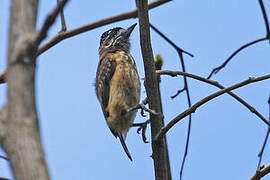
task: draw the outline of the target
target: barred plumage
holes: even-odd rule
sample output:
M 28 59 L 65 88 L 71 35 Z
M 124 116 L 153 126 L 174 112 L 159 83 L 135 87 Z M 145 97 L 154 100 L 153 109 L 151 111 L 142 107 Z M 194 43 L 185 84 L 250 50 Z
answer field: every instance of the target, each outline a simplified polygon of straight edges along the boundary
M 96 82 L 96 93 L 101 105 L 105 119 L 111 131 L 115 137 L 119 137 L 122 145 L 128 157 L 132 162 L 132 159 L 125 143 L 126 136 L 129 129 L 132 125 L 137 111 L 126 113 L 128 109 L 138 104 L 140 99 L 140 82 L 138 73 L 136 68 L 136 64 L 129 52 L 130 46 L 129 41 L 129 37 L 134 28 L 136 23 L 126 30 L 122 28 L 117 27 L 107 31 L 101 36 L 99 51 L 99 57 L 100 59 L 97 71 Z

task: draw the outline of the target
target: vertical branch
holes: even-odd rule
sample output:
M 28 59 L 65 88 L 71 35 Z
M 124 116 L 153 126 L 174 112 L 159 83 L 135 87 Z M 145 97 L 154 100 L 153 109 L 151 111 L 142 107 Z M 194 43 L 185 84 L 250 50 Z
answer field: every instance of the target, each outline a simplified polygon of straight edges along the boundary
M 167 157 L 167 161 L 166 159 L 167 163 L 168 175 L 168 180 L 171 180 L 172 179 L 171 175 L 171 171 L 169 157 L 168 147 L 167 138 L 168 137 L 164 136 L 165 142 L 165 157 Z M 157 79 L 158 89 L 158 93 L 159 97 L 162 97 L 161 96 L 160 87 L 161 78 L 159 74 L 157 74 Z M 163 115 L 162 100 L 163 99 L 160 98 L 160 104 L 161 112 Z M 162 123 L 164 127 L 164 120 L 162 117 L 161 121 L 162 119 Z M 156 70 L 156 65 L 155 68 Z
M 189 119 L 188 126 L 187 137 L 186 141 L 185 150 L 181 166 L 180 173 L 180 180 L 182 179 L 182 176 L 184 168 L 185 162 L 188 152 L 190 136 L 191 130 L 192 116 L 193 115 L 189 114 Z M 184 86 L 186 93 L 188 102 L 188 106 L 190 109 L 191 105 L 191 102 L 189 90 L 187 82 L 187 77 L 185 76 L 183 76 L 184 80 Z M 183 52 L 179 51 L 178 52 L 181 61 L 182 71 L 185 72 L 186 72 L 185 67 L 183 55 Z
M 263 16 L 265 24 L 266 30 L 266 38 L 270 38 L 270 31 L 268 17 L 267 16 L 263 2 L 263 0 L 259 0 L 259 2 Z
M 154 161 L 155 173 L 155 180 L 167 180 L 169 176 L 169 172 L 168 163 L 169 159 L 166 152 L 166 144 L 165 138 L 161 138 L 158 142 L 154 141 L 154 138 L 159 131 L 164 125 L 163 121 L 163 117 L 161 107 L 161 100 L 158 88 L 157 76 L 156 76 L 152 50 L 150 38 L 150 29 L 149 22 L 147 1 L 143 0 L 136 0 L 138 10 L 138 14 L 140 27 L 140 35 L 141 49 L 144 62 L 145 74 L 145 85 L 148 99 L 149 107 L 159 113 L 159 115 L 155 115 L 151 114 L 150 117 L 151 125 L 152 147 L 153 152 L 152 156 Z
M 60 10 L 61 23 L 62 27 L 61 32 L 65 32 L 67 30 L 66 25 L 64 14 L 63 9 Z M 58 7 L 60 5 L 61 1 L 62 0 L 57 0 Z
M 7 73 L 8 91 L 7 119 L 5 127 L 6 128 L 5 137 L 2 139 L 1 144 L 9 158 L 14 177 L 17 180 L 46 180 L 50 179 L 48 170 L 45 159 L 40 137 L 35 101 L 35 68 L 34 64 L 38 47 L 37 40 L 36 42 L 37 33 L 35 29 L 38 5 L 38 0 L 12 0 L 9 29 L 8 69 Z
M 166 34 L 164 34 L 154 26 L 155 25 L 150 24 L 150 27 L 156 32 L 170 44 L 176 51 L 185 53 L 186 54 L 190 56 L 190 57 L 194 57 L 194 55 L 184 50 L 178 46 L 166 36 L 164 35 Z
M 150 27 L 156 32 L 170 44 L 177 52 L 179 56 L 181 63 L 182 71 L 186 73 L 184 61 L 183 54 L 184 53 L 192 57 L 194 57 L 193 54 L 190 53 L 184 50 L 179 47 L 166 36 L 154 26 L 155 25 L 150 24 Z M 183 158 L 181 165 L 180 174 L 180 179 L 182 179 L 183 170 L 184 168 L 185 162 L 188 152 L 190 136 L 191 128 L 191 123 L 192 117 L 190 113 L 189 118 L 189 120 L 187 136 L 186 142 L 184 155 Z M 180 94 L 181 92 L 186 91 L 187 99 L 188 103 L 188 107 L 191 107 L 191 102 L 189 90 L 186 76 L 184 76 L 184 87 L 180 90 L 178 90 L 176 94 L 170 97 L 173 98 L 174 98 Z
M 267 143 L 270 131 L 270 126 L 268 126 L 268 128 L 265 138 L 263 145 L 259 154 L 258 153 L 259 160 L 257 168 L 257 170 L 260 170 L 261 168 L 261 162 L 265 147 Z M 270 123 L 270 94 L 268 99 L 269 111 L 269 120 L 268 120 Z

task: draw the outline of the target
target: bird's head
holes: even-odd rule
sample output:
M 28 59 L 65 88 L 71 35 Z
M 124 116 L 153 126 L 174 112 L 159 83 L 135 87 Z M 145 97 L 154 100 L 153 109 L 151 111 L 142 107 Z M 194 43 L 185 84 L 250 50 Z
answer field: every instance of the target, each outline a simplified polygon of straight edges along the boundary
M 127 29 L 124 29 L 120 27 L 116 27 L 107 31 L 102 34 L 100 41 L 100 45 L 99 50 L 100 54 L 105 51 L 108 52 L 113 52 L 119 50 L 125 50 L 123 51 L 129 52 L 130 46 L 129 38 L 137 23 L 135 23 Z

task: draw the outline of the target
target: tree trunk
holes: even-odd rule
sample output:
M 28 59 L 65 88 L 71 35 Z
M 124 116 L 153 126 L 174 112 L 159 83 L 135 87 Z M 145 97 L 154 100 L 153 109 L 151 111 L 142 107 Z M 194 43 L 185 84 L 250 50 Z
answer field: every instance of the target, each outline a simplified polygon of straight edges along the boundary
M 5 129 L 5 133 L 1 139 L 1 145 L 8 155 L 15 180 L 46 180 L 50 179 L 42 147 L 40 136 L 38 120 L 35 101 L 35 67 L 34 63 L 36 58 L 37 48 L 36 38 L 37 34 L 36 29 L 36 21 L 38 5 L 38 0 L 12 0 L 9 31 L 8 69 L 7 73 L 8 91 L 8 100 L 6 124 L 0 128 Z
M 154 142 L 154 138 L 159 131 L 164 125 L 159 88 L 155 71 L 155 67 L 154 63 L 150 37 L 150 31 L 147 1 L 143 0 L 136 0 L 138 10 L 138 14 L 140 27 L 140 41 L 142 54 L 144 62 L 145 74 L 145 84 L 149 106 L 149 107 L 159 113 L 159 115 L 155 115 L 151 114 L 150 117 L 151 125 L 152 147 L 153 152 L 152 156 L 154 161 L 155 173 L 155 180 L 167 180 L 171 179 L 169 164 L 169 160 L 166 142 L 165 138 L 160 139 L 158 142 Z

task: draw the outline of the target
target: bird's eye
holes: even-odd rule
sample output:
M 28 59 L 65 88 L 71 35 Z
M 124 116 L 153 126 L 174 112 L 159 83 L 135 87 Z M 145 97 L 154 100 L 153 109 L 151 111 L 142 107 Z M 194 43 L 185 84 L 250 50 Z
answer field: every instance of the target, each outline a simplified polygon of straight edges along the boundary
M 109 47 L 111 45 L 112 41 L 108 41 L 105 43 L 105 47 Z

